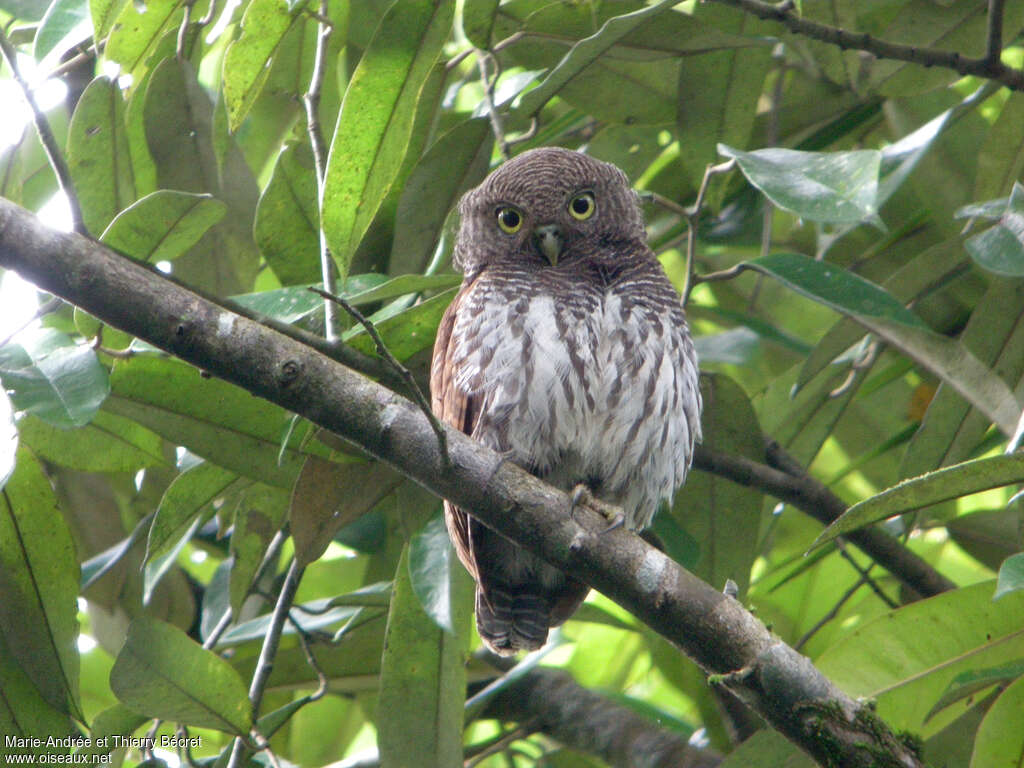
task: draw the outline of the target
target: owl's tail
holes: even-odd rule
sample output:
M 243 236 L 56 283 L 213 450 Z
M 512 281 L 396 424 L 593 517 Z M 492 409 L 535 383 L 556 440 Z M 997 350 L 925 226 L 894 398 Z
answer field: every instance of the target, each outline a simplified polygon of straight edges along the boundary
M 520 588 L 514 592 L 494 586 L 489 587 L 486 596 L 479 585 L 476 592 L 476 612 L 478 632 L 488 648 L 501 655 L 511 655 L 520 650 L 534 651 L 545 644 L 551 622 L 551 608 L 548 599 L 540 595 L 527 593 Z

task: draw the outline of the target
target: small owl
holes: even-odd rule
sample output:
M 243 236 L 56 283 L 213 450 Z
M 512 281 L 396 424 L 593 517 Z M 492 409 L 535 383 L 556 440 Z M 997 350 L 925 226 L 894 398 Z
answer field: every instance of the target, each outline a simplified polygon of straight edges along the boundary
M 453 261 L 464 273 L 463 285 L 441 321 L 433 353 L 431 384 L 433 409 L 441 420 L 493 448 L 538 477 L 558 487 L 621 508 L 626 526 L 635 531 L 649 524 L 658 506 L 684 482 L 701 429 L 697 360 L 679 297 L 648 244 L 636 194 L 620 169 L 572 150 L 545 148 L 528 151 L 505 163 L 460 200 L 461 223 Z M 446 502 L 446 523 L 459 558 L 476 581 L 477 631 L 489 649 L 506 655 L 543 646 L 550 628 L 564 622 L 585 598 L 588 588 Z

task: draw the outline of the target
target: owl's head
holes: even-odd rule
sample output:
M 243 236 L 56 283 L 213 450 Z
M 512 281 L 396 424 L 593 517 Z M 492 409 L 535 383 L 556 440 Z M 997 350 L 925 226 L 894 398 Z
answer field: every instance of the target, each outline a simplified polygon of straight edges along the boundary
M 494 171 L 477 187 L 465 194 L 459 205 L 461 224 L 454 256 L 455 265 L 468 273 L 487 264 L 511 261 L 534 263 L 539 266 L 566 264 L 585 256 L 593 258 L 618 251 L 630 241 L 644 242 L 645 234 L 637 197 L 624 173 L 615 166 L 571 150 L 551 147 L 530 150 L 513 158 Z

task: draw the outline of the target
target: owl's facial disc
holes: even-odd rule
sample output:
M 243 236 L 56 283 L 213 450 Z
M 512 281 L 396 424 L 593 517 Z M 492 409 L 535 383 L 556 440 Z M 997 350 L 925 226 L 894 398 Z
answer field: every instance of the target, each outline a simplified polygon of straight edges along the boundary
M 556 224 L 546 224 L 535 228 L 533 233 L 535 241 L 540 251 L 552 266 L 556 266 L 563 249 L 565 239 L 560 226 Z

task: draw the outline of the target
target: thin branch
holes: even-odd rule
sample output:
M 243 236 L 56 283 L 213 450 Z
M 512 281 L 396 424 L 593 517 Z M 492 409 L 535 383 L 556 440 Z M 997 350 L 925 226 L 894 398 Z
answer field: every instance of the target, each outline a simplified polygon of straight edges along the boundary
M 323 205 L 328 153 L 319 117 L 319 109 L 323 82 L 328 64 L 328 44 L 333 28 L 329 21 L 329 0 L 320 0 L 317 42 L 309 87 L 303 98 L 307 122 L 307 130 L 314 159 L 319 205 Z M 321 275 L 325 290 L 332 295 L 337 294 L 336 270 L 321 221 L 319 233 Z M 339 320 L 335 306 L 331 301 L 325 299 L 325 336 L 330 341 L 336 341 L 339 335 Z
M 731 480 L 745 486 L 755 487 L 801 510 L 825 525 L 831 524 L 847 510 L 849 506 L 819 481 L 812 477 L 774 441 L 767 441 L 766 452 L 769 464 L 765 465 L 743 457 L 724 454 L 700 445 L 695 453 L 694 467 Z M 921 558 L 881 530 L 868 528 L 849 533 L 846 537 L 913 591 L 925 597 L 931 596 L 956 588 L 955 584 L 941 574 Z
M 831 609 L 802 636 L 793 646 L 797 650 L 801 650 L 811 638 L 827 624 L 835 618 L 842 607 L 866 582 L 866 577 L 860 576 L 857 580 L 836 602 Z
M 834 45 L 844 50 L 861 50 L 872 54 L 878 58 L 904 61 L 927 67 L 938 67 L 951 70 L 965 76 L 971 75 L 996 81 L 1013 90 L 1024 91 L 1024 70 L 1007 67 L 998 59 L 990 59 L 991 49 L 981 58 L 963 57 L 960 52 L 898 44 L 878 39 L 866 33 L 855 33 L 841 28 L 819 23 L 798 15 L 791 0 L 776 4 L 755 0 L 709 0 L 725 5 L 731 6 L 762 19 L 780 23 L 793 33 Z M 989 40 L 991 44 L 993 30 L 989 27 Z
M 37 132 L 59 185 L 69 204 L 73 230 L 79 234 L 88 235 L 79 201 L 75 192 L 70 172 L 59 145 L 45 115 L 39 107 L 29 84 L 21 74 L 17 62 L 17 52 L 4 30 L 0 28 L 0 51 L 10 70 L 13 78 L 20 86 L 23 96 L 31 111 Z
M 500 75 L 500 66 L 496 58 L 490 52 L 477 49 L 477 59 L 481 82 L 484 90 L 483 103 L 487 111 L 495 137 L 497 145 L 503 161 L 508 160 L 509 156 L 509 144 L 506 138 L 500 116 L 497 113 L 494 98 L 494 88 L 497 80 Z M 493 77 L 488 73 L 487 64 L 488 60 L 494 61 L 495 71 Z
M 188 37 L 189 29 L 191 22 L 191 13 L 195 0 L 186 0 L 183 5 L 183 14 L 182 19 L 179 25 L 176 42 L 176 58 L 183 61 L 186 57 L 185 49 Z
M 217 11 L 221 4 L 218 0 L 211 0 L 209 6 L 205 15 L 200 19 L 196 23 L 199 28 L 207 27 L 215 18 Z
M 261 702 L 273 666 L 284 625 L 305 569 L 293 559 L 281 588 L 264 640 L 249 689 L 249 695 L 254 720 L 258 715 Z M 240 738 L 236 738 L 227 768 L 239 768 L 245 749 L 244 741 Z
M 711 179 L 715 176 L 729 172 L 737 165 L 734 157 L 722 163 L 707 166 L 695 201 L 692 207 L 686 210 L 685 215 L 688 227 L 686 258 L 686 279 L 682 295 L 684 307 L 688 302 L 690 294 L 696 283 L 695 269 L 697 225 Z
M 449 460 L 446 432 L 434 414 L 427 399 L 421 390 L 412 374 L 390 351 L 372 322 L 350 303 L 345 299 L 314 287 L 308 289 L 320 295 L 328 301 L 336 303 L 340 306 L 362 325 L 373 341 L 379 354 L 399 375 L 404 380 L 410 391 L 414 400 L 429 420 L 437 439 L 445 466 L 449 467 Z
M 988 7 L 988 18 L 986 42 L 986 54 L 984 59 L 989 66 L 995 66 L 1000 63 L 1002 51 L 1004 0 L 989 0 Z

